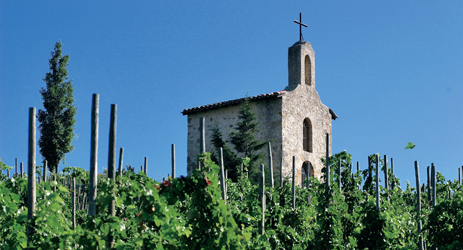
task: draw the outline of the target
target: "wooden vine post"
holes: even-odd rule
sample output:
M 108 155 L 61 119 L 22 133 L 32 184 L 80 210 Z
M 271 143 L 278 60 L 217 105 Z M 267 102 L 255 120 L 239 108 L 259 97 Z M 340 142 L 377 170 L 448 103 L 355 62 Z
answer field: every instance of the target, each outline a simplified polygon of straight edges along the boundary
M 57 183 L 58 179 L 57 181 L 58 173 L 58 168 L 56 165 L 56 169 L 55 167 L 52 171 L 54 171 L 53 176 L 53 180 L 56 184 L 56 185 L 53 186 L 53 192 L 56 192 L 57 191 Z
M 389 190 L 389 183 L 388 168 L 388 164 L 387 155 L 384 155 L 384 168 L 385 184 L 385 189 L 388 190 Z
M 460 168 L 458 168 L 458 184 L 461 184 L 461 178 L 460 175 L 461 177 L 460 172 Z
M 428 202 L 431 201 L 432 197 L 431 199 L 431 191 L 430 193 L 431 187 L 431 181 L 430 177 L 431 175 L 430 170 L 430 166 L 427 166 L 427 192 Z
M 144 159 L 144 167 L 143 171 L 146 176 L 147 174 L 148 160 L 148 159 L 146 156 Z
M 310 184 L 309 180 L 310 176 L 309 171 L 310 163 L 308 162 L 306 164 L 305 163 L 307 176 L 306 185 L 307 190 L 309 190 L 309 186 Z M 310 194 L 308 191 L 307 198 L 307 203 L 311 202 L 310 201 Z
M 176 175 L 175 170 L 176 166 L 175 157 L 175 144 L 172 144 L 171 147 L 172 164 L 172 177 L 174 180 Z
M 339 159 L 338 164 L 338 181 L 339 193 L 343 192 L 342 191 L 341 174 L 341 159 Z
M 206 151 L 205 146 L 205 117 L 201 117 L 199 118 L 200 120 L 200 154 L 204 153 Z M 201 170 L 202 168 L 200 160 L 198 158 L 198 169 Z
M 259 233 L 260 235 L 264 235 L 265 231 L 265 214 L 266 206 L 265 187 L 265 175 L 264 164 L 261 164 L 260 170 L 261 174 L 259 180 L 259 196 L 261 204 L 261 221 L 259 225 Z
M 421 206 L 421 194 L 420 183 L 419 166 L 418 161 L 415 161 L 415 173 L 416 179 L 417 199 L 417 207 L 416 205 L 417 213 L 417 218 L 420 218 Z M 421 237 L 422 224 L 421 219 L 419 219 L 418 224 L 419 245 L 419 249 L 422 250 L 423 248 L 423 244 L 422 235 Z
M 379 155 L 376 155 L 376 179 L 376 208 L 378 212 L 380 209 L 380 192 L 379 185 L 380 187 L 379 178 L 379 170 L 380 160 Z
M 119 160 L 119 166 L 118 170 L 119 168 L 120 183 L 122 183 L 122 174 L 123 170 L 122 172 L 123 164 L 123 158 L 124 148 L 121 147 L 120 149 Z
M 116 153 L 116 142 L 117 120 L 117 107 L 116 103 L 111 105 L 111 110 L 109 139 L 108 160 L 108 178 L 110 179 L 111 183 L 115 184 L 115 175 Z M 115 198 L 113 193 L 113 198 L 109 206 L 109 213 L 111 216 L 115 216 Z M 115 243 L 113 242 L 114 240 L 110 230 L 108 236 L 108 244 L 110 248 L 113 248 Z M 146 169 L 147 161 L 145 156 L 145 175 L 146 173 Z
M 326 192 L 327 198 L 329 193 L 330 187 L 330 165 L 329 148 L 329 135 L 330 134 L 326 133 L 326 171 L 325 175 L 326 185 Z
M 29 108 L 29 127 L 28 150 L 28 190 L 27 194 L 28 204 L 28 221 L 30 221 L 33 217 L 36 205 L 36 145 L 36 108 Z M 31 237 L 34 232 L 33 228 L 27 226 L 27 238 L 28 246 L 31 239 Z
M 372 161 L 371 156 L 368 156 L 368 180 L 372 181 L 371 182 L 369 187 L 367 187 L 370 194 L 371 196 L 373 191 L 372 189 L 372 185 L 373 181 L 372 176 Z
M 268 142 L 268 157 L 269 165 L 268 163 L 269 169 L 269 183 L 271 188 L 274 188 L 273 170 L 273 164 L 272 155 L 271 144 L 272 143 Z
M 220 180 L 220 182 L 222 194 L 222 198 L 224 201 L 226 205 L 227 202 L 226 186 L 225 179 L 224 167 L 223 156 L 223 150 L 221 146 L 219 150 L 220 170 L 219 174 Z
M 111 108 L 110 125 L 109 134 L 109 138 L 108 161 L 108 178 L 113 181 L 111 182 L 115 184 L 115 175 L 116 153 L 116 142 L 117 120 L 117 105 L 112 103 Z M 110 204 L 109 205 L 109 211 L 111 216 L 115 216 L 115 200 L 112 200 Z M 145 166 L 146 166 L 146 157 L 145 159 Z M 145 167 L 145 171 L 146 171 L 146 167 Z
M 432 206 L 435 207 L 436 205 L 436 171 L 434 163 L 431 163 L 431 171 L 432 193 Z
M 43 182 L 46 182 L 47 178 L 47 170 L 48 172 L 47 167 L 48 164 L 47 160 L 44 160 L 43 173 Z
M 387 191 L 389 190 L 389 181 L 388 170 L 388 166 L 387 155 L 384 155 L 384 164 L 383 162 L 384 170 L 385 181 L 386 197 L 387 201 L 389 201 L 389 196 Z
M 296 171 L 295 170 L 295 164 L 296 158 L 297 157 L 293 156 L 293 160 L 292 175 L 292 211 L 293 213 L 292 226 L 294 229 L 295 213 L 296 201 L 295 182 L 296 177 L 295 175 Z
M 91 148 L 90 171 L 90 180 L 88 197 L 89 201 L 88 214 L 91 216 L 96 216 L 96 209 L 97 187 L 97 165 L 98 143 L 98 136 L 99 114 L 99 94 L 93 94 L 92 105 L 92 114 L 91 137 Z
M 74 231 L 76 227 L 76 186 L 75 177 L 73 177 L 72 182 L 72 225 Z
M 48 164 L 47 160 L 44 160 L 43 173 L 43 181 L 45 184 L 47 177 L 47 162 Z M 43 199 L 47 198 L 46 197 L 45 193 L 43 196 Z
M 23 178 L 24 178 L 24 177 L 23 162 L 20 162 L 20 177 Z

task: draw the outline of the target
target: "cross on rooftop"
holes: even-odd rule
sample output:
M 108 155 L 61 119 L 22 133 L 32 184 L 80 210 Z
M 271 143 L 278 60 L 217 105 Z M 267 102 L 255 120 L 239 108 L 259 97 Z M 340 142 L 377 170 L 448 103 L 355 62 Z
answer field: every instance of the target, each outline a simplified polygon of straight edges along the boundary
M 294 20 L 295 23 L 299 24 L 300 28 L 299 26 L 300 40 L 300 41 L 304 41 L 302 39 L 302 32 L 301 28 L 302 26 L 307 27 L 307 25 L 303 23 L 302 24 L 301 14 L 300 12 L 300 21 Z

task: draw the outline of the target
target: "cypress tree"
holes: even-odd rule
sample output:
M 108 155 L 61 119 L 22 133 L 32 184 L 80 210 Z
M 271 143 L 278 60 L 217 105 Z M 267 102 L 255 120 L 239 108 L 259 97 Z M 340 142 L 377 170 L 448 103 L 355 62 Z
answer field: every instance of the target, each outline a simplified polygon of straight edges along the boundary
M 43 158 L 48 161 L 48 165 L 51 172 L 58 167 L 59 162 L 65 160 L 65 154 L 73 150 L 72 140 L 74 136 L 74 132 L 76 109 L 74 102 L 72 81 L 68 77 L 67 69 L 69 57 L 68 55 L 62 56 L 61 42 L 57 42 L 51 54 L 51 58 L 49 61 L 49 70 L 44 79 L 47 88 L 41 88 L 40 92 L 42 96 L 44 109 L 38 110 L 38 118 L 41 135 L 39 140 L 40 152 Z

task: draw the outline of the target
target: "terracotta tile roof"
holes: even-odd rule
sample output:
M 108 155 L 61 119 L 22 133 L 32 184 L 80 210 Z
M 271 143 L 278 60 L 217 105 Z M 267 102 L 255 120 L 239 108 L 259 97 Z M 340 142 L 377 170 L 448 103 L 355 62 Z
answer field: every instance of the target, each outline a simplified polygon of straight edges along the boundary
M 183 115 L 185 115 L 207 110 L 220 108 L 223 107 L 240 104 L 240 103 L 244 102 L 245 98 L 239 98 L 241 99 L 237 99 L 221 102 L 196 107 L 185 109 L 182 112 Z M 287 92 L 283 90 L 281 91 L 273 92 L 271 93 L 258 95 L 256 96 L 248 97 L 250 101 L 254 101 L 271 98 L 277 98 L 282 96 L 282 95 Z

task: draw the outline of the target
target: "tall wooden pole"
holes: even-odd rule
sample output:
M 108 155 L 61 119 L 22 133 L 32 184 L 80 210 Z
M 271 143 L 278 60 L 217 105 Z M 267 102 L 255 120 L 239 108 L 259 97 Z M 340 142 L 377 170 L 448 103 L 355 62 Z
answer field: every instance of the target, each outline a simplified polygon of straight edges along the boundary
M 175 144 L 172 144 L 171 146 L 172 166 L 172 178 L 175 179 L 176 174 L 175 169 L 176 171 L 175 153 Z
M 293 214 L 292 223 L 292 227 L 294 228 L 295 215 L 296 199 L 296 194 L 295 190 L 296 178 L 296 158 L 297 157 L 293 156 L 292 167 L 292 210 Z
M 388 167 L 388 162 L 387 155 L 384 155 L 384 168 L 385 184 L 385 189 L 388 190 L 389 190 L 389 184 Z
M 72 215 L 72 226 L 75 231 L 76 225 L 76 186 L 75 177 L 73 177 L 72 182 Z
M 17 177 L 18 173 L 18 167 L 17 162 L 17 158 L 15 158 L 15 177 Z
M 430 166 L 427 166 L 427 192 L 428 202 L 431 201 L 432 197 L 431 199 L 431 181 L 430 177 L 431 175 L 430 170 Z
M 21 178 L 25 178 L 24 177 L 23 162 L 20 162 L 20 174 Z
M 372 185 L 373 181 L 372 176 L 372 157 L 370 156 L 368 156 L 368 178 L 371 182 L 369 188 L 368 186 L 368 190 L 371 196 L 373 194 Z
M 380 209 L 380 193 L 379 185 L 380 187 L 379 179 L 379 175 L 380 171 L 379 170 L 380 161 L 379 155 L 376 155 L 376 188 L 376 208 L 378 212 Z
M 310 183 L 309 178 L 310 180 L 310 162 L 308 162 L 304 165 L 306 165 L 306 171 L 307 175 L 306 186 L 307 190 L 309 190 Z M 309 204 L 310 200 L 310 194 L 308 191 L 307 197 L 307 201 Z
M 28 221 L 30 221 L 33 217 L 36 205 L 36 109 L 31 107 L 29 110 L 29 127 L 28 150 L 28 190 L 27 195 L 28 193 Z M 34 230 L 28 226 L 27 228 L 28 242 L 28 246 L 32 235 Z
M 97 166 L 98 144 L 98 136 L 99 114 L 99 94 L 93 94 L 92 103 L 92 114 L 91 137 L 91 148 L 90 171 L 90 177 L 89 192 L 88 197 L 89 201 L 88 214 L 92 216 L 96 216 L 96 209 L 97 187 Z
M 342 191 L 342 189 L 341 184 L 342 186 L 341 179 L 341 159 L 339 159 L 338 164 L 338 185 L 340 194 Z
M 326 191 L 327 195 L 330 189 L 330 164 L 329 147 L 329 135 L 330 134 L 326 133 L 326 172 L 325 176 L 326 182 Z
M 200 154 L 204 153 L 206 151 L 205 146 L 206 148 L 205 139 L 205 117 L 200 117 Z M 201 164 L 198 159 L 198 167 L 200 171 L 202 168 Z
M 119 175 L 122 183 L 122 174 L 123 170 L 122 172 L 123 164 L 123 158 L 124 148 L 121 147 L 120 149 L 119 162 Z
M 435 207 L 436 205 L 436 169 L 434 163 L 431 163 L 431 169 L 432 187 L 432 206 Z
M 421 204 L 421 190 L 420 183 L 419 166 L 418 161 L 415 161 L 415 173 L 416 179 L 417 199 L 417 204 L 416 208 L 417 210 L 417 218 L 420 218 Z M 421 235 L 422 225 L 421 218 L 418 222 L 418 235 L 420 235 L 419 238 L 419 249 L 422 250 L 423 248 L 423 243 Z
M 47 170 L 48 172 L 47 163 L 48 163 L 47 160 L 44 160 L 43 173 L 43 182 L 46 182 L 47 176 Z
M 265 214 L 266 206 L 265 187 L 265 177 L 264 164 L 261 164 L 260 169 L 261 174 L 259 180 L 259 196 L 261 204 L 261 221 L 259 225 L 259 233 L 260 235 L 264 235 L 265 231 Z
M 111 110 L 109 136 L 108 162 L 108 178 L 115 184 L 115 175 L 116 153 L 116 142 L 117 120 L 117 104 L 111 104 Z M 112 200 L 108 208 L 110 216 L 115 216 L 115 200 Z M 110 231 L 107 236 L 108 241 L 108 245 L 111 250 L 114 245 L 113 237 Z M 145 174 L 146 172 L 146 159 L 145 161 Z
M 226 204 L 227 197 L 226 190 L 225 175 L 224 170 L 223 153 L 223 149 L 220 147 L 219 151 L 220 169 L 219 175 L 220 179 L 222 194 L 222 198 Z
M 272 155 L 271 144 L 272 143 L 268 142 L 268 157 L 269 165 L 268 163 L 269 169 L 269 183 L 271 188 L 274 188 L 273 170 L 273 162 Z
M 458 168 L 458 183 L 461 184 L 461 177 L 460 172 L 460 168 Z
M 108 177 L 114 184 L 115 182 L 115 175 L 116 153 L 116 144 L 117 122 L 117 105 L 112 103 L 111 108 L 110 122 L 109 137 L 108 162 Z M 110 204 L 109 205 L 109 212 L 111 216 L 115 216 L 115 200 L 112 200 Z
M 144 159 L 144 170 L 143 171 L 145 175 L 147 174 L 148 160 L 148 159 L 146 156 Z

